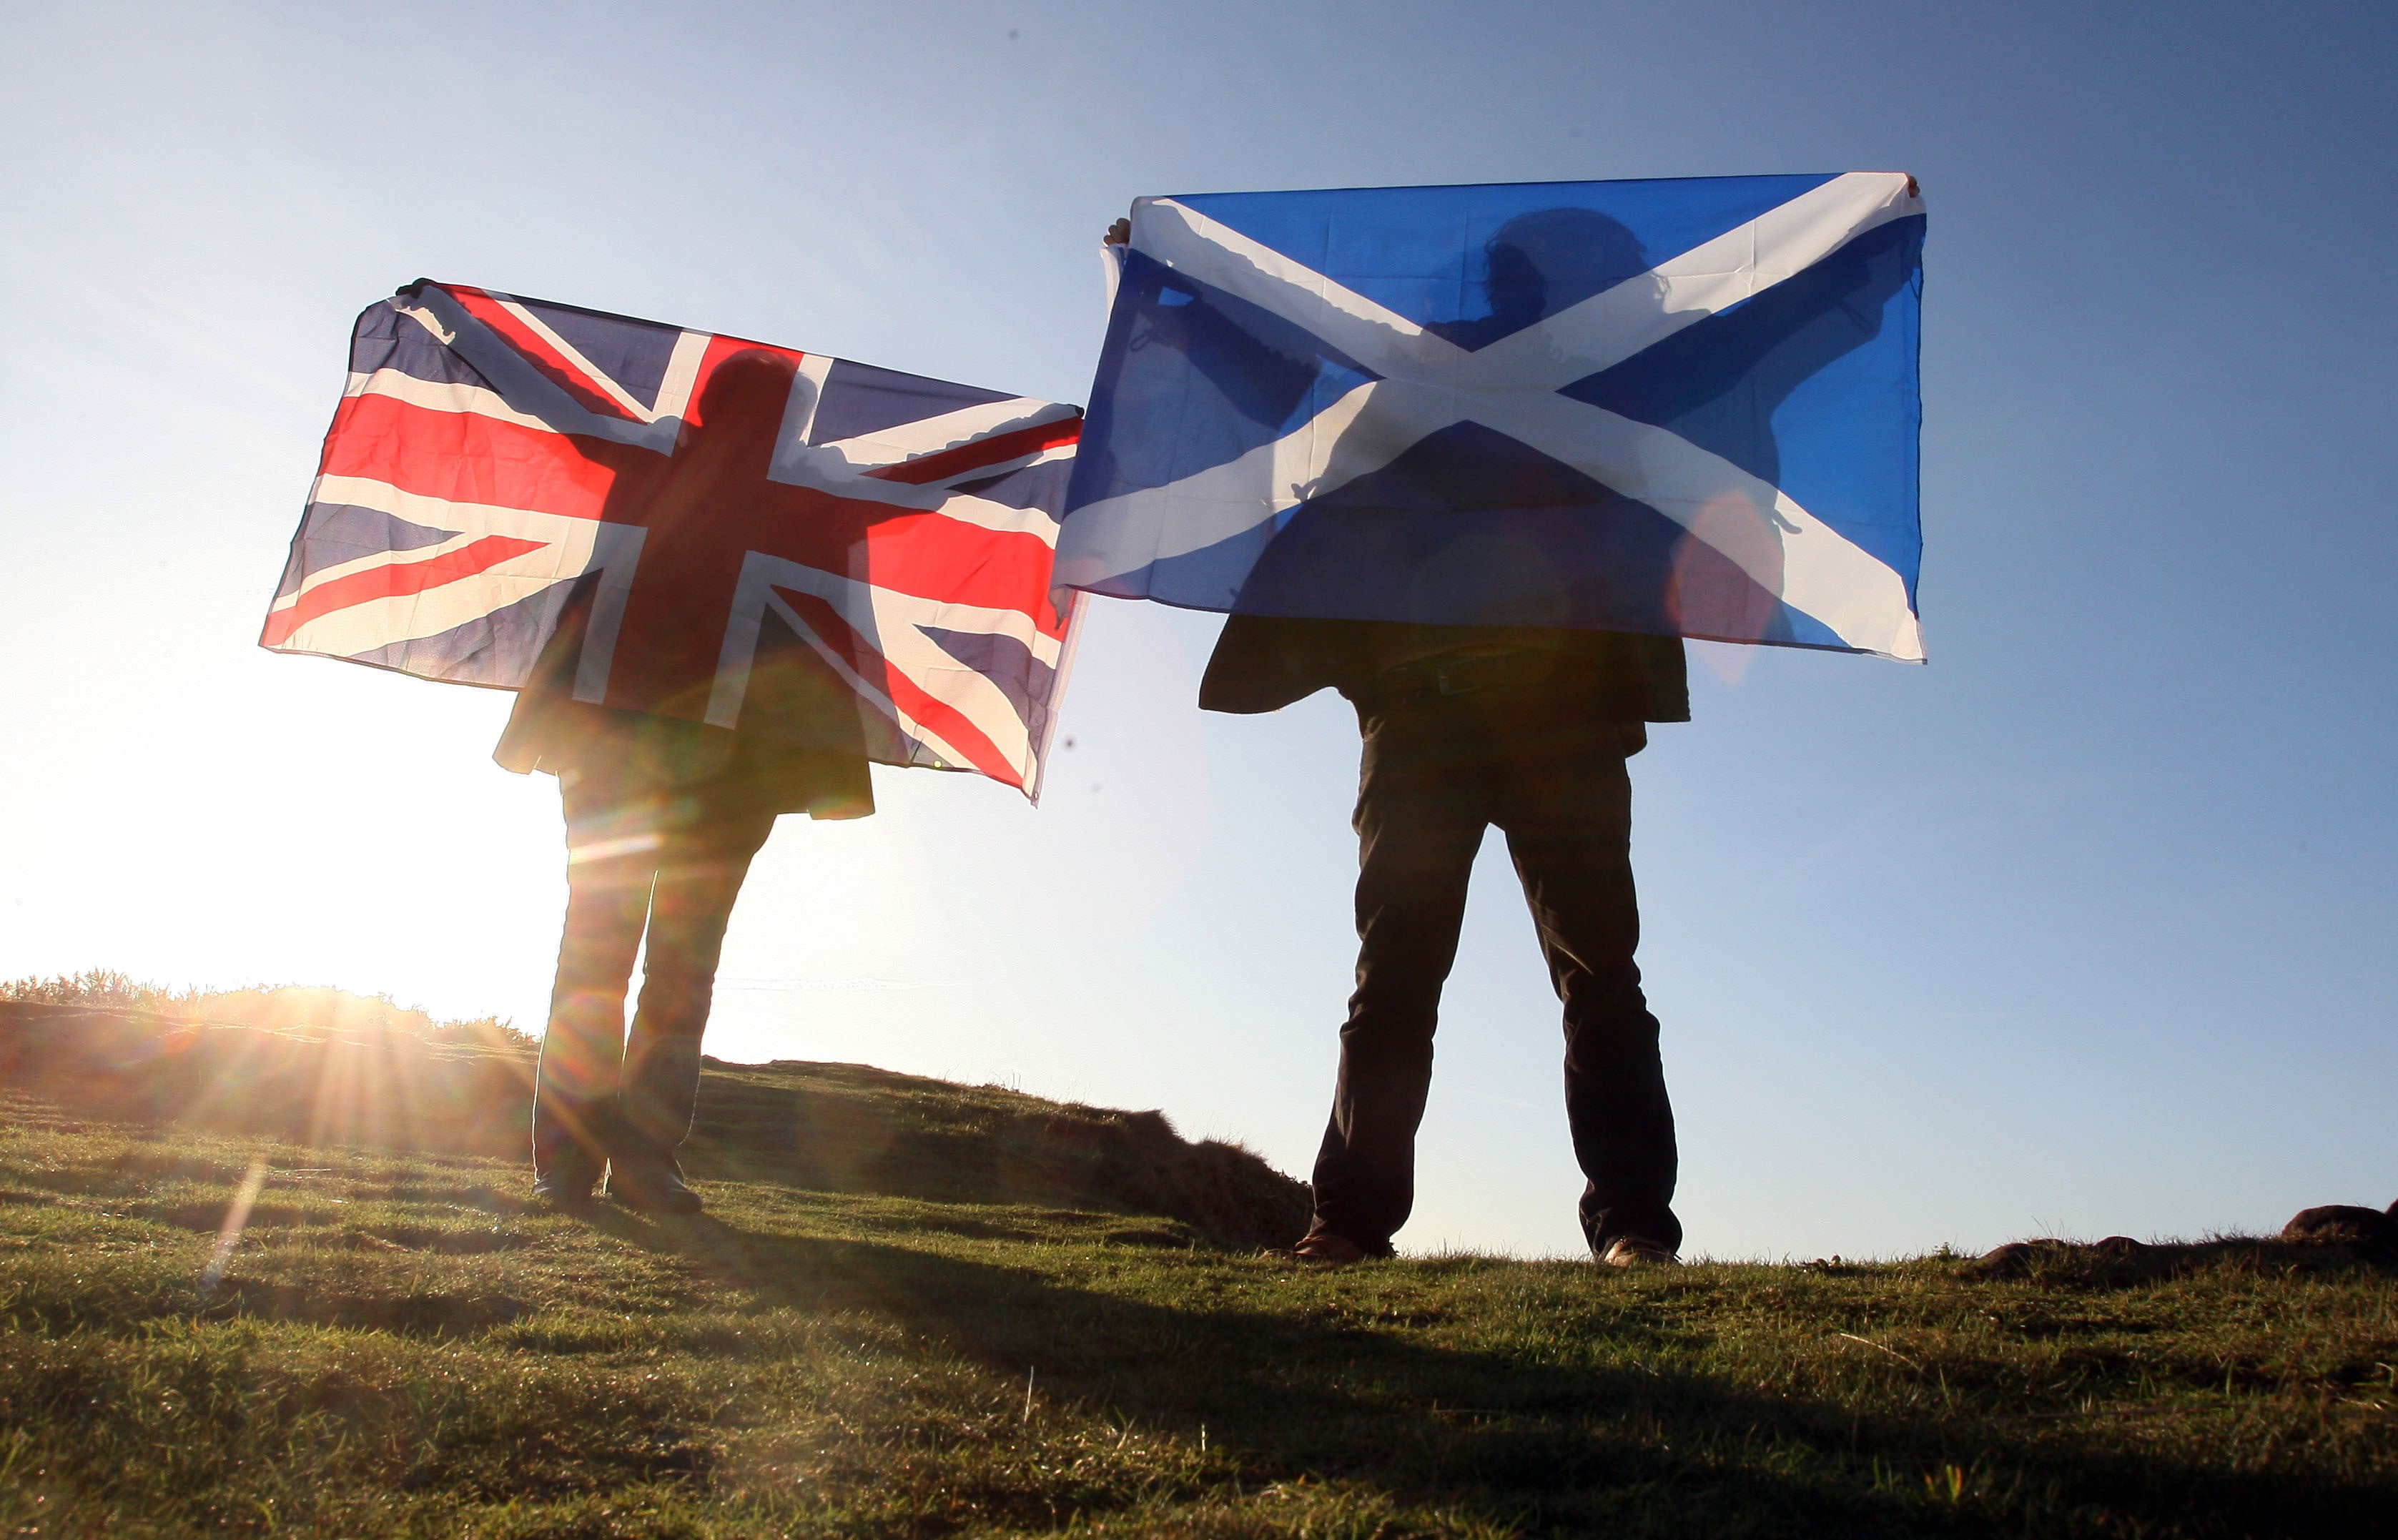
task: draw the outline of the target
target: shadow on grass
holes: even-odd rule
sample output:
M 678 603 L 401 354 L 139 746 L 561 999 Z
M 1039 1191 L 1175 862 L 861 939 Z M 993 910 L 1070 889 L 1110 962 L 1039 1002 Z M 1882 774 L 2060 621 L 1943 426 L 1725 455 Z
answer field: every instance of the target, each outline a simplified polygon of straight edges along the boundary
M 2391 1493 L 2124 1452 L 2057 1426 L 2032 1441 L 1981 1409 L 1887 1416 L 1667 1370 L 1561 1364 L 1492 1352 L 1447 1350 L 1383 1331 L 1208 1303 L 1172 1308 L 1061 1283 L 1043 1274 L 882 1243 L 744 1232 L 709 1217 L 657 1223 L 613 1212 L 597 1223 L 627 1242 L 681 1257 L 770 1304 L 876 1315 L 1008 1378 L 1035 1370 L 1041 1399 L 1206 1440 L 1241 1461 L 1245 1479 L 1337 1478 L 1538 1533 L 1622 1524 L 1634 1532 L 1711 1535 L 1906 1533 L 2371 1534 L 2391 1526 Z M 1636 1326 L 1661 1349 L 1685 1344 L 1664 1329 Z

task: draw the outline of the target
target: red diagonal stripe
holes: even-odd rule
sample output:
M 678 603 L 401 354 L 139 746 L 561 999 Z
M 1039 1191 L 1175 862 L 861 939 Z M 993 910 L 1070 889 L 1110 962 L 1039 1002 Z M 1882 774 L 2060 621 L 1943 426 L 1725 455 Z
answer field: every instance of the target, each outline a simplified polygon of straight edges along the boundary
M 965 756 L 971 767 L 1003 784 L 1021 789 L 1021 778 L 989 737 L 962 710 L 930 695 L 905 674 L 894 669 L 887 673 L 889 691 L 896 704 L 924 728 L 937 734 L 951 749 Z
M 1008 786 L 1021 788 L 1021 778 L 984 732 L 958 709 L 928 694 L 881 653 L 863 641 L 830 603 L 816 595 L 776 586 L 775 592 L 799 613 L 829 645 L 832 646 L 862 679 L 879 686 L 898 709 L 967 759 L 971 767 Z
M 413 562 L 397 562 L 344 576 L 304 591 L 290 608 L 270 613 L 261 638 L 261 645 L 276 647 L 311 620 L 364 602 L 421 592 L 478 574 L 517 556 L 545 548 L 546 542 L 490 534 L 442 555 Z
M 917 485 L 950 479 L 983 466 L 1001 464 L 1080 439 L 1081 418 L 1072 416 L 969 442 L 950 449 L 863 473 L 884 480 Z
M 477 288 L 444 285 L 445 289 L 468 313 L 511 344 L 542 371 L 592 412 L 625 420 L 636 420 L 587 373 L 503 306 L 500 298 Z

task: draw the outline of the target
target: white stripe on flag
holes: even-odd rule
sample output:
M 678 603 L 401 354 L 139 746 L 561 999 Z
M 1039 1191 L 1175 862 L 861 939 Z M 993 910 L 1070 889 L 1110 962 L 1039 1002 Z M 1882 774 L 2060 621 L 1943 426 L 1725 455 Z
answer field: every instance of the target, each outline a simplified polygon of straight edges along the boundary
M 828 603 L 856 634 L 924 693 L 962 712 L 993 745 L 1021 778 L 1031 781 L 1031 745 L 1026 725 L 1014 702 L 984 675 L 962 664 L 924 635 L 925 628 L 1011 637 L 1054 670 L 1063 644 L 1037 630 L 1024 613 L 930 601 L 763 553 L 750 552 L 745 559 L 707 713 L 708 723 L 731 728 L 738 723 L 765 613 L 776 613 L 831 663 L 848 683 L 909 736 L 957 766 L 971 766 L 971 759 L 914 718 L 853 669 L 775 589 L 807 593 Z
M 1923 661 L 1920 629 L 1899 574 L 1802 507 L 1773 485 L 1677 435 L 1564 397 L 1552 395 L 1524 399 L 1500 427 L 1510 436 L 1664 515 L 1738 566 L 1761 588 L 1830 628 L 1846 645 L 1903 661 Z
M 582 355 L 579 350 L 533 315 L 522 303 L 512 296 L 487 290 L 491 298 L 529 330 L 536 334 L 585 378 L 586 383 L 601 391 L 639 421 L 646 423 L 657 421 L 661 414 L 642 405 L 605 372 Z M 683 339 L 678 338 L 678 349 Z
M 1021 398 L 979 404 L 816 446 L 820 450 L 836 451 L 860 469 L 897 465 L 1001 434 L 1065 420 L 1076 414 L 1072 406 Z
M 805 459 L 813 451 L 808 441 L 833 359 L 816 354 L 803 355 L 797 365 L 769 470 L 770 477 Z
M 672 351 L 658 391 L 656 409 L 649 415 L 653 419 L 680 419 L 684 415 L 709 343 L 713 340 L 711 335 L 686 330 L 680 333 Z
M 1038 507 L 1021 508 L 968 493 L 950 493 L 932 514 L 995 532 L 1029 534 L 1054 548 L 1058 541 L 1059 526 L 1054 515 Z
M 1451 353 L 1462 351 L 1390 310 L 1299 262 L 1171 198 L 1142 198 L 1134 202 L 1132 249 L 1201 281 L 1259 305 L 1319 337 L 1374 374 L 1422 377 L 1427 361 L 1421 344 L 1428 341 Z
M 1767 211 L 1751 221 L 1525 330 L 1491 344 L 1473 354 L 1468 387 L 1556 391 L 1633 357 L 1687 327 L 1754 296 L 1820 262 L 1871 229 L 1923 209 L 1905 173 L 1847 173 Z
M 1359 418 L 1367 416 L 1382 382 L 1356 386 L 1283 438 L 1257 446 L 1240 456 L 1165 485 L 1131 492 L 1073 510 L 1061 540 L 1056 581 L 1066 586 L 1094 584 L 1140 570 L 1153 562 L 1213 547 L 1265 523 L 1314 494 L 1337 453 L 1342 453 Z M 1345 455 L 1343 480 L 1377 468 L 1366 445 L 1387 450 L 1383 464 L 1416 441 L 1400 435 L 1369 432 L 1356 435 L 1357 448 Z
M 436 284 L 418 290 L 420 310 L 397 306 L 422 322 L 488 381 L 514 410 L 532 413 L 558 431 L 589 436 L 670 454 L 676 446 L 680 418 L 651 420 L 645 412 L 636 420 L 592 410 L 532 363 L 528 358 Z
M 559 431 L 543 419 L 512 409 L 494 390 L 461 383 L 441 383 L 424 380 L 390 368 L 382 368 L 370 374 L 351 373 L 344 397 L 378 396 L 394 399 L 423 410 L 480 416 L 542 431 Z
M 372 555 L 314 573 L 297 592 L 273 606 L 275 612 L 288 610 L 322 585 L 365 572 L 433 561 L 492 534 L 545 542 L 540 549 L 519 554 L 472 576 L 407 594 L 370 600 L 316 617 L 296 629 L 278 649 L 349 656 L 438 634 L 594 569 L 607 569 L 603 590 L 627 586 L 646 532 L 639 528 L 518 508 L 430 498 L 367 479 L 324 475 L 312 493 L 311 501 L 370 507 L 421 525 L 458 532 L 449 542 L 417 550 Z M 604 592 L 596 602 L 592 628 L 600 630 L 612 596 Z

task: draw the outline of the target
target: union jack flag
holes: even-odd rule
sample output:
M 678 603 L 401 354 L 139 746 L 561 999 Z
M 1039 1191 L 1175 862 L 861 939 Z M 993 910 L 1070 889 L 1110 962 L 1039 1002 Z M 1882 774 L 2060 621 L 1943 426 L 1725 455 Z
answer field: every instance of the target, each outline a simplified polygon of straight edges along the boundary
M 1071 614 L 1049 597 L 1062 495 L 1081 426 L 1080 410 L 748 341 L 458 285 L 421 281 L 362 312 L 353 331 L 350 377 L 260 643 L 272 650 L 338 657 L 444 682 L 520 687 L 561 628 L 576 628 L 575 698 L 809 743 L 825 731 L 792 704 L 824 693 L 783 687 L 795 670 L 838 681 L 857 702 L 870 757 L 886 763 L 974 770 L 1035 796 L 1068 657 Z

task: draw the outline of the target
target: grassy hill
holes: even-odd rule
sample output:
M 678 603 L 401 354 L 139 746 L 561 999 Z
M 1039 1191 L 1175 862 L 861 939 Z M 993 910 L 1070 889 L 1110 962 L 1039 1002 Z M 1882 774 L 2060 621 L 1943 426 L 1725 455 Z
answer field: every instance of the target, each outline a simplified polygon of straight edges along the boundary
M 1708 1265 L 1640 1273 L 1460 1256 L 1314 1272 L 1241 1237 L 1286 1229 L 1289 1184 L 1236 1149 L 1183 1143 L 1153 1114 L 1120 1114 L 842 1066 L 711 1067 L 701 1219 L 660 1223 L 604 1206 L 589 1223 L 524 1210 L 519 1121 L 499 1152 L 478 1147 L 476 1096 L 521 1098 L 522 1052 L 499 1045 L 204 1032 L 161 1018 L 0 1004 L 0 1520 L 7 1533 L 483 1536 L 1106 1534 L 1269 1535 L 2356 1535 L 2398 1532 L 2398 1277 L 2345 1248 L 2229 1240 L 2185 1248 L 2034 1249 L 2000 1269 L 1945 1256 L 1884 1265 Z
M 1307 1190 L 1233 1144 L 1183 1141 L 1162 1114 L 1060 1104 L 992 1087 L 966 1087 L 860 1066 L 792 1061 L 736 1066 L 705 1060 L 697 1127 L 683 1161 L 693 1175 L 952 1202 L 1096 1209 L 1182 1221 L 1187 1238 L 1231 1246 L 1290 1245 L 1305 1230 Z M 178 1010 L 0 999 L 0 1080 L 94 1118 L 264 1135 L 293 1142 L 526 1158 L 532 1045 L 497 1023 L 433 1023 L 419 1013 L 375 1014 L 379 1003 L 332 991 L 273 991 L 227 997 L 276 1026 L 222 1024 Z

